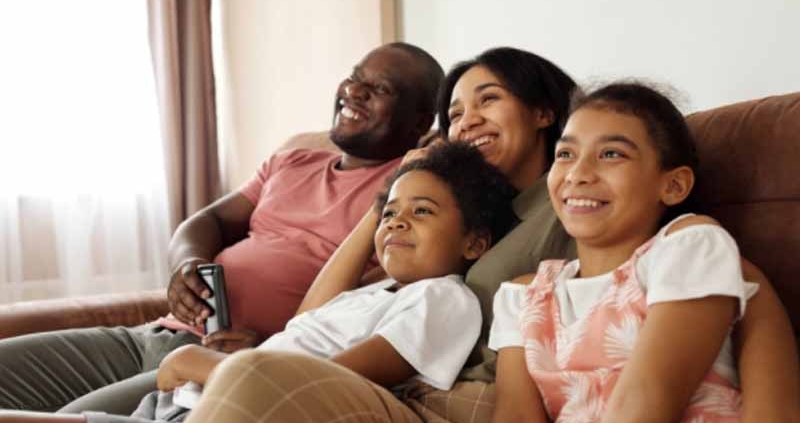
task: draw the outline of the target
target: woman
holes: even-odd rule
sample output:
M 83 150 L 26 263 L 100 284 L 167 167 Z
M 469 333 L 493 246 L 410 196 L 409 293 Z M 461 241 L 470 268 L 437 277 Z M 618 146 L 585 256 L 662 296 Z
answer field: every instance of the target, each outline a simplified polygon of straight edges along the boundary
M 476 145 L 490 162 L 506 174 L 521 194 L 515 199 L 514 209 L 521 222 L 514 230 L 492 247 L 467 273 L 466 282 L 479 297 L 484 315 L 483 331 L 478 347 L 481 357 L 480 363 L 463 371 L 460 378 L 475 381 L 455 385 L 453 397 L 469 397 L 463 421 L 486 421 L 493 410 L 491 395 L 483 396 L 493 379 L 495 354 L 485 346 L 491 321 L 492 298 L 500 283 L 533 271 L 542 258 L 575 258 L 574 246 L 555 216 L 548 199 L 545 174 L 552 160 L 553 148 L 566 120 L 570 96 L 576 85 L 571 78 L 552 63 L 532 53 L 510 48 L 498 48 L 486 51 L 474 59 L 456 65 L 447 76 L 439 97 L 438 115 L 442 137 Z M 743 265 L 746 280 L 761 282 L 760 293 L 749 302 L 746 316 L 738 325 L 739 363 L 744 402 L 743 421 L 784 421 L 800 392 L 797 380 L 797 359 L 790 326 L 774 292 L 761 273 L 746 260 Z M 442 401 L 441 411 L 426 400 L 415 402 L 413 414 L 401 401 L 386 401 L 385 397 L 353 398 L 344 389 L 322 393 L 318 391 L 295 392 L 293 396 L 319 396 L 320 406 L 311 417 L 306 409 L 297 409 L 298 420 L 325 421 L 338 413 L 339 421 L 421 421 L 414 414 L 434 413 L 451 421 L 462 421 L 452 401 Z M 255 358 L 250 354 L 241 354 L 226 361 L 209 384 L 200 408 L 242 408 L 236 399 L 251 395 L 260 382 L 244 383 L 236 370 L 251 365 Z M 352 375 L 343 370 L 332 368 L 327 376 L 353 382 Z M 497 402 L 511 398 L 514 392 L 497 391 Z M 189 417 L 192 422 L 204 421 L 204 413 L 196 412 Z M 328 402 L 348 404 L 346 409 L 324 407 Z M 262 401 L 285 403 L 284 399 L 261 398 Z

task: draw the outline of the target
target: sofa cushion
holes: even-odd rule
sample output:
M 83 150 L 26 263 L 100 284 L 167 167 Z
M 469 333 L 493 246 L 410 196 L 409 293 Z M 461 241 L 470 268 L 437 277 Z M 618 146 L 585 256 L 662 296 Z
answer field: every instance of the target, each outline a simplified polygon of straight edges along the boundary
M 742 255 L 760 267 L 769 278 L 787 309 L 796 333 L 800 327 L 800 230 L 800 173 L 797 169 L 800 158 L 800 92 L 734 104 L 692 114 L 686 119 L 697 140 L 700 165 L 695 191 L 703 212 L 715 217 L 738 241 Z

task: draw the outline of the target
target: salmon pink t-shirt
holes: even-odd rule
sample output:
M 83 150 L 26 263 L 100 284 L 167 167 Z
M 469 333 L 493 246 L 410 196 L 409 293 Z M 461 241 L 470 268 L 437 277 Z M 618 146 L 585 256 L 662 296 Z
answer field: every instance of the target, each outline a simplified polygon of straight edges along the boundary
M 379 191 L 384 188 L 385 181 L 400 164 L 399 158 L 378 166 L 348 170 L 335 169 L 342 153 L 300 149 L 277 154 L 265 161 L 254 177 L 240 189 L 240 193 L 256 206 L 250 220 L 250 230 L 247 237 L 219 253 L 213 261 L 223 265 L 232 324 L 233 328 L 254 330 L 265 337 L 282 330 L 289 319 L 293 317 L 301 301 L 320 269 L 373 203 Z M 187 329 L 186 325 L 172 319 L 160 319 L 159 324 L 172 329 Z

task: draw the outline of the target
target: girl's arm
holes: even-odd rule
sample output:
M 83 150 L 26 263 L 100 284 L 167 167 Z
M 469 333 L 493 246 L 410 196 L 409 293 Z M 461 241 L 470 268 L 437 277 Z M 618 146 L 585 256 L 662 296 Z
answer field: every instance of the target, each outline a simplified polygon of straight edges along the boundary
M 742 268 L 745 280 L 760 283 L 758 293 L 749 300 L 744 317 L 734 328 L 734 343 L 738 358 L 743 403 L 742 412 L 742 422 L 779 422 L 800 421 L 800 404 L 797 400 L 800 396 L 800 372 L 795 341 L 789 320 L 773 288 L 763 273 L 755 265 L 742 258 Z
M 374 251 L 374 243 L 373 238 L 378 225 L 379 215 L 375 208 L 371 208 L 344 241 L 337 249 L 318 274 L 298 309 L 297 314 L 320 307 L 340 293 L 357 287 L 364 272 L 365 267 Z
M 373 382 L 385 387 L 390 388 L 403 382 L 417 374 L 416 369 L 403 358 L 387 340 L 379 335 L 373 336 L 353 347 L 331 358 L 331 360 L 365 377 Z
M 492 423 L 544 423 L 548 421 L 539 391 L 528 371 L 526 365 L 524 347 L 507 347 L 499 350 L 496 367 L 496 398 L 495 407 L 492 418 Z
M 188 345 L 179 348 L 167 355 L 162 361 L 157 372 L 157 385 L 159 390 L 164 391 L 170 391 L 181 385 L 191 381 L 199 384 L 204 385 L 215 367 L 229 355 L 196 345 Z
M 496 365 L 496 396 L 495 407 L 492 418 L 492 423 L 544 423 L 549 422 L 538 389 L 527 369 L 524 347 L 520 345 L 499 347 Z M 496 296 L 494 307 L 495 313 L 495 321 L 492 326 L 493 331 L 504 327 L 505 323 L 499 323 L 498 319 L 505 321 L 501 318 L 509 313 L 499 311 L 504 308 L 499 304 Z M 516 284 L 525 285 L 531 282 L 536 274 L 531 273 L 519 276 L 511 281 Z M 509 316 L 518 322 L 518 317 L 511 312 Z
M 629 360 L 623 370 L 609 399 L 603 422 L 625 423 L 630 422 L 668 422 L 677 421 L 683 413 L 691 397 L 717 357 L 737 311 L 738 299 L 724 296 L 713 296 L 700 299 L 667 302 L 655 304 L 650 307 L 647 318 L 640 331 Z

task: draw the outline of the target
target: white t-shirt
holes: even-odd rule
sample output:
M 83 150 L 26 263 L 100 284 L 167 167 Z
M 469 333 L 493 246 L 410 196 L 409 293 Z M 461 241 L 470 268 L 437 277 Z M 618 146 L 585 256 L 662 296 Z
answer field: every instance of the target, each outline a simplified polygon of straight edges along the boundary
M 652 247 L 637 260 L 635 268 L 638 280 L 646 296 L 647 306 L 662 302 L 696 299 L 716 295 L 731 296 L 739 299 L 739 316 L 744 315 L 747 300 L 757 292 L 758 284 L 745 282 L 742 277 L 738 247 L 732 237 L 722 227 L 707 224 L 689 226 L 668 235 L 665 230 L 671 225 L 665 226 L 657 235 Z M 585 316 L 607 288 L 613 283 L 613 272 L 587 278 L 574 278 L 580 267 L 579 261 L 575 260 L 568 263 L 556 278 L 554 293 L 557 299 L 563 325 L 568 325 Z M 494 300 L 494 317 L 489 338 L 489 347 L 494 350 L 512 346 L 523 346 L 524 342 L 518 318 L 523 308 L 526 285 L 504 282 L 497 291 Z M 714 365 L 715 371 L 732 381 L 737 382 L 730 333 Z
M 300 352 L 324 358 L 329 358 L 375 335 L 380 335 L 389 342 L 402 357 L 418 371 L 420 380 L 442 390 L 450 389 L 479 336 L 481 324 L 480 306 L 476 297 L 464 284 L 460 275 L 449 275 L 444 277 L 421 280 L 392 292 L 385 289 L 396 283 L 390 279 L 340 294 L 321 307 L 296 316 L 288 322 L 285 330 L 272 336 L 260 345 L 258 349 Z

